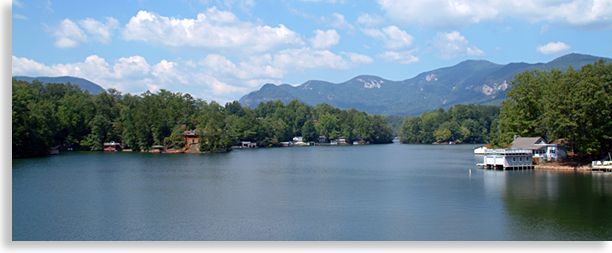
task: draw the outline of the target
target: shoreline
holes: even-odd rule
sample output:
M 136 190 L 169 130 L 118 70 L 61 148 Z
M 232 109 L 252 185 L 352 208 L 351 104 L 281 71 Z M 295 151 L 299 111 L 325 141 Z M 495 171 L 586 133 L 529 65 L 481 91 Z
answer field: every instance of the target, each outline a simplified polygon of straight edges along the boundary
M 552 171 L 564 171 L 585 172 L 612 172 L 612 168 L 602 167 L 592 167 L 591 165 L 573 166 L 548 165 L 535 165 L 533 170 Z

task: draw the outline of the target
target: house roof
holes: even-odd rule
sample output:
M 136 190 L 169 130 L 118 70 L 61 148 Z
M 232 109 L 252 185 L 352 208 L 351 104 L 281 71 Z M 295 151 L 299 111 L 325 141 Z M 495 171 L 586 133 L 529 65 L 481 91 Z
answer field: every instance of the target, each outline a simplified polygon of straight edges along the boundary
M 511 149 L 539 149 L 543 147 L 546 147 L 547 145 L 546 141 L 541 137 L 518 137 L 512 142 L 512 146 Z
M 484 144 L 480 145 L 472 148 L 475 149 L 483 147 L 488 148 L 489 148 L 489 144 Z

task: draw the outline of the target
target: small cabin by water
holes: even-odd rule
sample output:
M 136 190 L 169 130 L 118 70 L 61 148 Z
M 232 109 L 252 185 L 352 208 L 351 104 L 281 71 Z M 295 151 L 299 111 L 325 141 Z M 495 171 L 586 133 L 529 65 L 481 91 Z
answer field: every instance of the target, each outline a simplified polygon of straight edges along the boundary
M 117 151 L 121 151 L 121 145 L 120 143 L 116 143 L 113 141 L 109 142 L 111 143 L 104 143 L 104 151 L 108 151 L 112 152 Z
M 153 147 L 152 145 L 153 151 L 153 153 L 165 153 L 167 151 L 165 146 L 161 145 L 154 145 Z
M 303 139 L 303 137 L 299 136 L 297 136 L 293 138 L 293 141 L 294 145 L 299 146 L 306 146 L 310 144 L 304 142 Z
M 186 130 L 184 134 L 185 142 L 186 146 L 190 147 L 189 146 L 198 144 L 199 140 L 199 135 L 200 135 L 199 131 L 195 130 Z
M 494 150 L 489 150 L 488 154 L 483 156 L 483 163 L 476 164 L 479 168 L 494 169 L 500 169 L 504 170 L 509 169 L 533 169 L 533 155 L 532 150 L 526 149 L 496 149 Z
M 244 148 L 257 148 L 257 143 L 255 143 L 248 141 L 241 141 L 241 146 L 239 147 Z

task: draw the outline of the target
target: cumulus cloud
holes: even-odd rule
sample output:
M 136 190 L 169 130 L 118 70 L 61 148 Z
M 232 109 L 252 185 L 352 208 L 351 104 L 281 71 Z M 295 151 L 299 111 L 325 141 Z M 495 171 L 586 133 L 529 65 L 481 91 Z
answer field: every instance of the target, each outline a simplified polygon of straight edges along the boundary
M 209 100 L 213 99 L 221 103 L 238 99 L 243 95 L 258 88 L 265 83 L 282 83 L 282 79 L 289 73 L 311 69 L 321 69 L 344 70 L 363 64 L 370 64 L 373 60 L 367 56 L 354 53 L 342 53 L 338 55 L 326 50 L 315 50 L 304 46 L 304 48 L 283 50 L 274 54 L 266 54 L 249 57 L 242 61 L 235 61 L 219 54 L 210 54 L 197 62 L 180 60 L 172 61 L 164 59 L 154 64 L 148 63 L 144 57 L 139 56 L 123 57 L 110 62 L 96 55 L 89 56 L 82 62 L 63 64 L 46 65 L 27 58 L 12 57 L 12 75 L 41 76 L 72 76 L 84 78 L 94 82 L 105 88 L 114 88 L 125 93 L 139 94 L 148 90 L 155 91 L 161 89 L 165 89 L 177 92 L 189 93 L 197 97 Z
M 119 28 L 119 21 L 109 16 L 105 24 L 99 21 L 89 18 L 78 21 L 78 24 L 70 19 L 66 19 L 60 22 L 56 27 L 47 27 L 52 36 L 56 37 L 56 41 L 54 45 L 59 48 L 74 48 L 79 46 L 83 43 L 87 43 L 91 39 L 106 44 L 110 44 L 113 35 L 112 31 Z
M 331 17 L 321 17 L 321 22 L 327 25 L 337 29 L 349 30 L 353 30 L 354 26 L 347 22 L 345 19 L 344 15 L 337 13 L 333 13 Z
M 74 22 L 68 19 L 64 19 L 66 20 L 61 21 L 57 27 L 51 29 L 52 31 L 52 36 L 56 37 L 56 41 L 54 45 L 59 48 L 74 48 L 79 46 L 83 42 L 87 42 L 87 37 L 84 31 L 80 29 L 78 25 Z
M 94 82 L 107 89 L 114 88 L 124 93 L 139 94 L 148 90 L 154 92 L 160 89 L 166 89 L 175 92 L 189 93 L 198 97 L 211 100 L 213 99 L 221 103 L 233 100 L 253 89 L 246 81 L 244 86 L 227 84 L 211 74 L 213 72 L 189 62 L 175 62 L 163 60 L 156 64 L 150 66 L 141 56 L 134 56 L 117 60 L 113 63 L 109 63 L 104 59 L 92 54 L 82 62 L 63 64 L 56 64 L 48 66 L 27 58 L 12 57 L 12 75 L 45 76 L 59 76 L 66 75 L 84 78 Z
M 356 23 L 362 25 L 366 27 L 373 27 L 378 26 L 384 23 L 384 19 L 378 15 L 376 14 L 371 15 L 367 13 L 361 13 L 357 19 Z
M 307 69 L 321 69 L 344 70 L 351 68 L 351 63 L 339 55 L 337 55 L 327 50 L 313 50 L 309 48 L 302 48 L 300 49 L 289 49 L 281 51 L 275 55 L 273 64 L 278 67 L 284 69 L 306 70 Z
M 427 28 L 442 29 L 453 29 L 465 27 L 477 23 L 501 20 L 505 18 L 511 18 L 528 21 L 535 23 L 544 21 L 581 28 L 612 28 L 612 3 L 607 0 L 572 0 L 560 1 L 538 0 L 514 1 L 466 0 L 416 0 L 410 1 L 378 0 L 379 4 L 389 18 L 399 24 L 404 25 L 419 25 Z
M 413 36 L 395 26 L 389 26 L 381 29 L 369 28 L 360 29 L 366 35 L 382 41 L 384 42 L 384 47 L 388 49 L 397 50 L 411 47 L 414 40 Z
M 335 31 L 337 30 L 330 30 L 324 31 L 320 30 L 316 30 L 313 32 L 317 35 L 316 36 L 310 39 L 311 46 L 315 49 L 327 49 L 332 47 L 338 44 L 340 40 L 340 35 Z
M 474 46 L 468 46 L 469 41 L 457 31 L 454 31 L 449 33 L 438 33 L 436 37 L 433 38 L 433 47 L 439 51 L 438 56 L 439 57 L 446 60 L 454 58 L 458 56 L 476 56 L 480 57 L 486 55 L 483 51 Z
M 377 55 L 377 58 L 383 59 L 384 61 L 391 62 L 396 62 L 402 64 L 410 64 L 419 62 L 420 60 L 419 58 L 413 55 L 413 51 L 412 50 L 410 51 L 395 52 L 393 51 L 387 51 Z
M 113 30 L 119 28 L 119 21 L 111 17 L 110 16 L 105 24 L 91 18 L 84 19 L 79 21 L 79 25 L 88 33 L 92 35 L 94 40 L 98 41 L 104 44 L 110 43 Z
M 374 61 L 371 57 L 364 55 L 355 53 L 347 52 L 341 52 L 341 54 L 346 55 L 351 61 L 352 62 L 356 64 L 370 64 L 374 62 Z
M 153 12 L 141 11 L 129 21 L 122 33 L 123 38 L 128 41 L 140 41 L 151 44 L 174 48 L 200 48 L 212 50 L 221 50 L 244 53 L 259 53 L 273 50 L 286 46 L 302 45 L 303 42 L 298 34 L 282 25 L 275 27 L 256 25 L 252 23 L 240 21 L 233 13 L 217 10 L 215 6 L 198 15 L 196 19 L 179 19 L 172 17 L 165 17 Z
M 546 45 L 542 46 L 537 46 L 536 51 L 541 53 L 544 54 L 551 55 L 555 55 L 563 53 L 567 51 L 572 48 L 570 46 L 562 42 L 556 42 L 558 43 L 551 42 Z

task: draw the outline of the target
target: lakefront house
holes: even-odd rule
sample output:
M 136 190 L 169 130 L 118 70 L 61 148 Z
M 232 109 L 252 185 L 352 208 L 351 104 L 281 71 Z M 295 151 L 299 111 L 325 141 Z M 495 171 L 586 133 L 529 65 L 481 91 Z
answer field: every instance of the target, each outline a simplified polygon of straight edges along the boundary
M 523 137 L 515 136 L 514 140 L 512 143 L 511 149 L 525 149 L 532 150 L 533 156 L 534 161 L 556 161 L 560 159 L 567 158 L 567 149 L 561 145 L 555 144 L 548 144 L 544 138 L 540 137 Z

